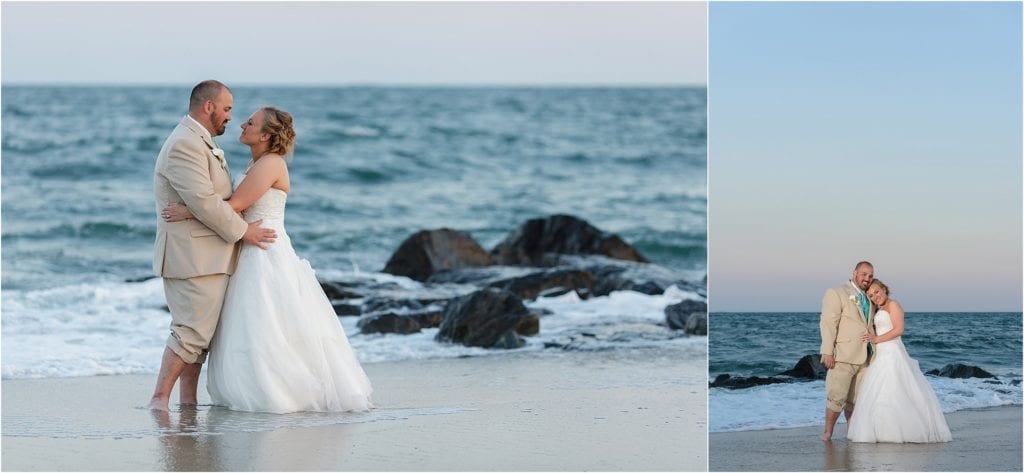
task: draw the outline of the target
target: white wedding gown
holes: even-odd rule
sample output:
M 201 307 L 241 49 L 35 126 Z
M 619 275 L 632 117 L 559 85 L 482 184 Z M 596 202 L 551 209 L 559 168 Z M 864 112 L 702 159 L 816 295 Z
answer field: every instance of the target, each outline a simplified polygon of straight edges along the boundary
M 241 249 L 236 270 L 230 279 L 220 320 L 211 345 L 208 362 L 208 390 L 214 404 L 236 410 L 281 413 L 304 411 L 364 411 L 371 408 L 370 396 L 372 388 L 354 353 L 329 301 L 318 282 L 309 263 L 296 255 L 284 226 L 284 215 L 287 192 L 272 188 L 242 214 L 248 223 L 263 218 L 262 227 L 275 230 L 278 238 L 265 250 L 246 244 Z
M 856 442 L 921 443 L 948 442 L 952 437 L 934 391 L 920 369 L 917 361 L 909 357 L 901 338 L 897 338 L 875 345 L 875 354 L 870 364 L 857 394 L 857 402 L 848 428 L 847 439 Z M 893 329 L 890 315 L 884 310 L 879 310 L 874 318 L 877 335 L 882 335 Z

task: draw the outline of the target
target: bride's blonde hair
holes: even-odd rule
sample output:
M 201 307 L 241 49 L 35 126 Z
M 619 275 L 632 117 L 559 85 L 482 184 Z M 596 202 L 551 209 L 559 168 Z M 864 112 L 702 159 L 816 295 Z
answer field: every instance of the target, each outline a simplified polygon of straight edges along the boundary
M 876 285 L 880 287 L 885 293 L 887 296 L 890 294 L 890 290 L 888 286 L 878 279 L 874 279 L 870 285 L 868 287 Z
M 268 151 L 274 153 L 284 156 L 290 155 L 294 147 L 296 135 L 293 126 L 292 114 L 271 106 L 265 106 L 260 109 L 263 113 L 264 121 L 261 131 L 270 135 L 270 139 L 268 143 Z

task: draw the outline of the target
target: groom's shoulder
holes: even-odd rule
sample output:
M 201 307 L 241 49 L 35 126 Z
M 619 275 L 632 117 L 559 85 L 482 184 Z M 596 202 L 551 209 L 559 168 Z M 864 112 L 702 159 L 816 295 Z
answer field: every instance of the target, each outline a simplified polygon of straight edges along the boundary
M 839 284 L 841 285 L 834 286 L 826 290 L 826 294 L 830 292 L 835 292 L 835 293 L 840 295 L 846 292 L 846 284 Z
M 177 139 L 193 137 L 199 138 L 185 123 L 181 122 L 176 125 L 173 129 L 168 137 L 170 139 Z
M 178 124 L 165 141 L 165 147 L 169 148 L 184 147 L 202 147 L 202 139 L 194 133 L 186 126 L 182 124 Z

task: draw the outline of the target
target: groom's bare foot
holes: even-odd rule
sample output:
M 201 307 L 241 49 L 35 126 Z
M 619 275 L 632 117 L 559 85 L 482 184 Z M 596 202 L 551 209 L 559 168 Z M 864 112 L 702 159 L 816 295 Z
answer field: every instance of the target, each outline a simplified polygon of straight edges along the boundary
M 202 364 L 197 363 L 186 364 L 179 378 L 179 399 L 182 406 L 194 406 L 198 405 L 197 395 L 198 385 Z
M 840 413 L 831 410 L 826 407 L 825 412 L 825 429 L 824 433 L 821 438 L 823 442 L 830 442 L 832 437 L 834 428 L 838 420 Z
M 149 409 L 156 411 L 169 411 L 168 404 L 168 399 L 165 398 L 153 397 L 149 404 Z

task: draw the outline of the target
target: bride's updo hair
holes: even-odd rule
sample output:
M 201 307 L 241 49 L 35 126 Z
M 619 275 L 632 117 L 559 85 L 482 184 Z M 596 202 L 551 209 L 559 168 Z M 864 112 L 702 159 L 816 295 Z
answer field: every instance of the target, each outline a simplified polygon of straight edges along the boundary
M 884 292 L 887 296 L 891 293 L 889 287 L 880 280 L 876 279 L 875 278 L 869 286 L 870 289 L 870 286 L 878 285 Z
M 296 135 L 293 126 L 293 119 L 291 114 L 282 110 L 269 106 L 265 106 L 261 108 L 264 118 L 264 122 L 261 132 L 269 134 L 268 151 L 274 153 L 284 156 L 290 155 L 294 147 Z

